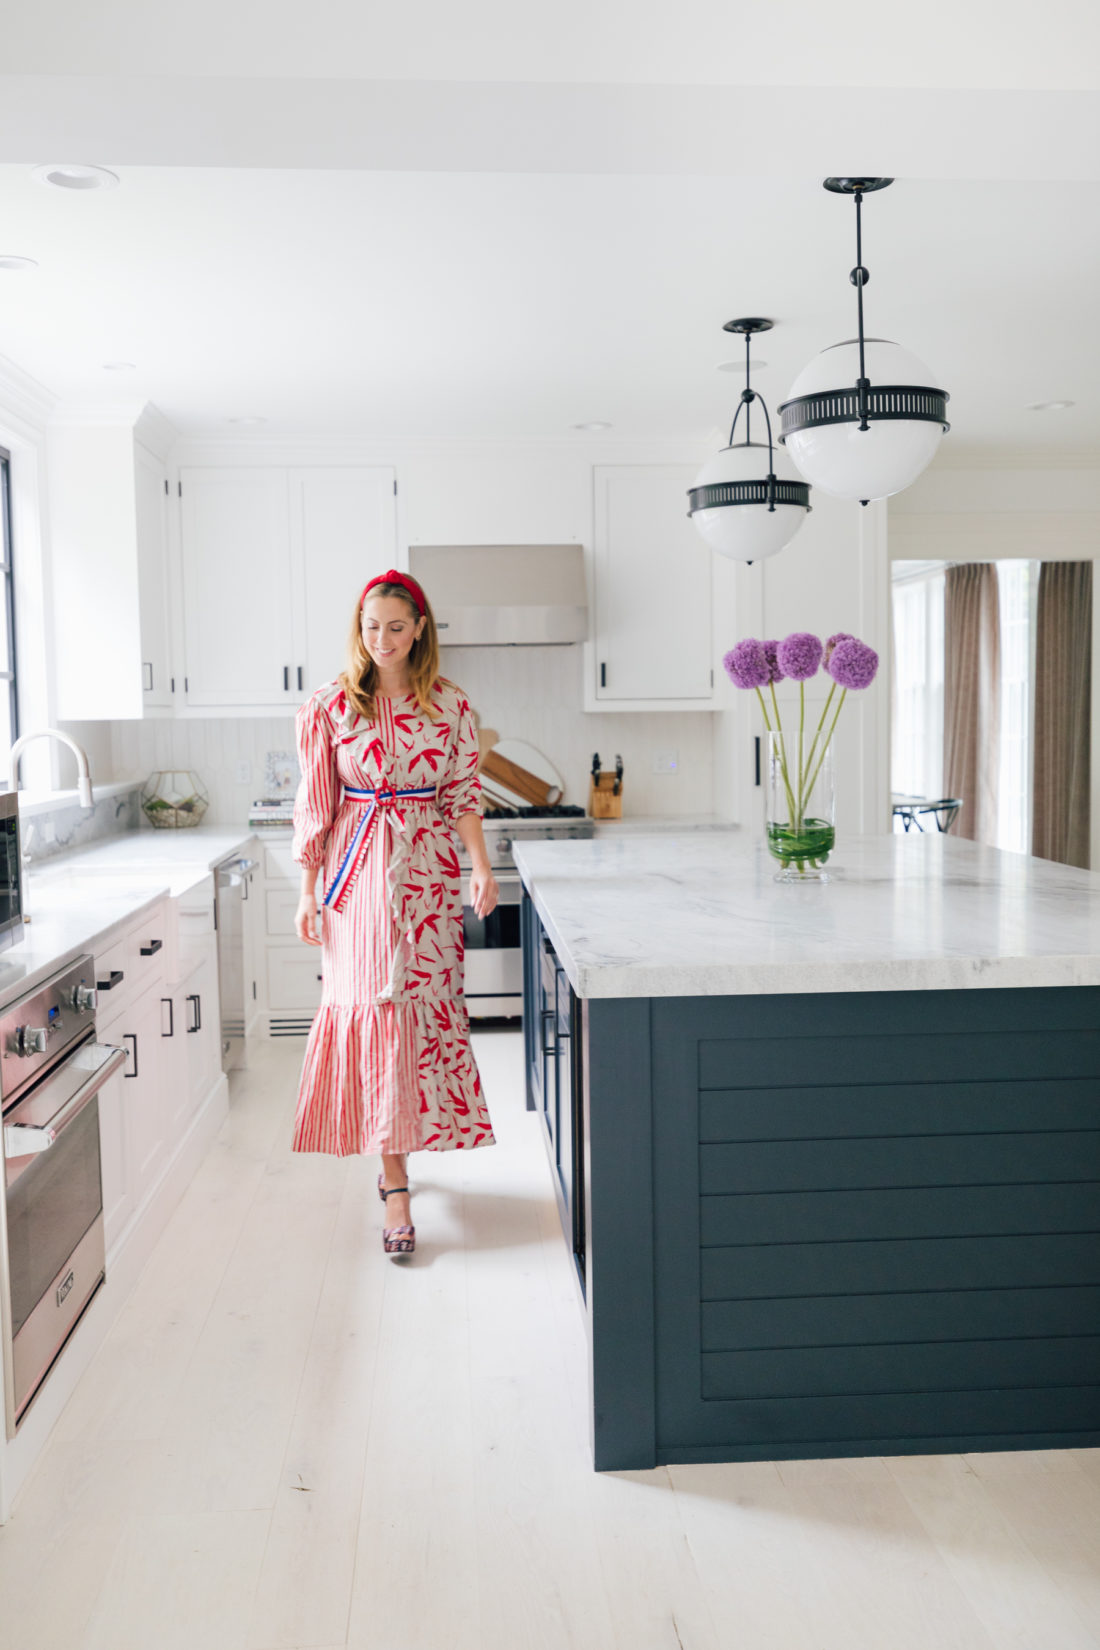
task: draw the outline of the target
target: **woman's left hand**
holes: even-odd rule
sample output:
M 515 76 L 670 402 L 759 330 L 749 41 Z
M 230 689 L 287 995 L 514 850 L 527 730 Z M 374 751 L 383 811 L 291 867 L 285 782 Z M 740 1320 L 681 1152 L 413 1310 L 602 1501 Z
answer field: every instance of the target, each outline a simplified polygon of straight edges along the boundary
M 498 903 L 499 893 L 498 885 L 492 871 L 488 866 L 473 868 L 470 877 L 470 894 L 474 911 L 478 918 L 484 918 L 492 912 Z

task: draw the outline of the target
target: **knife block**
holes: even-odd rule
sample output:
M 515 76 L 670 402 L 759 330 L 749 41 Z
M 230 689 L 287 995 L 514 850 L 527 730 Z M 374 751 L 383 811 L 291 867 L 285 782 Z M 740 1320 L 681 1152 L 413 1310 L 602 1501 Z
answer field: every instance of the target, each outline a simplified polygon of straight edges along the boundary
M 618 795 L 613 794 L 615 779 L 615 772 L 602 772 L 597 776 L 590 776 L 588 807 L 589 816 L 595 819 L 621 819 L 623 795 L 621 783 Z

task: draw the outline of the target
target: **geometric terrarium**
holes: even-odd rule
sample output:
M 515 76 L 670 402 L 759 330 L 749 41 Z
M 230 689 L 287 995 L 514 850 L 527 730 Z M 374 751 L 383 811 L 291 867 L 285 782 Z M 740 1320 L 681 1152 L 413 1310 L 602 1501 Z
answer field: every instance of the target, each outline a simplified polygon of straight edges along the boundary
M 158 770 L 151 774 L 143 787 L 140 800 L 142 810 L 152 825 L 157 828 L 184 828 L 198 826 L 209 806 L 209 797 L 205 787 L 194 772 L 187 770 Z

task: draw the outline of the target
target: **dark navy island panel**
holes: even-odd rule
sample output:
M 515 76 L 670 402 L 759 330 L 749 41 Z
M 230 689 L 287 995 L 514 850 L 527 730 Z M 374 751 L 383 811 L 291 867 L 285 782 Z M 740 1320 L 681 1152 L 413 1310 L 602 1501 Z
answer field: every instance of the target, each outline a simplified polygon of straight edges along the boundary
M 1082 988 L 663 1000 L 652 1003 L 658 1460 L 675 1461 L 1042 1447 L 1100 1442 L 1100 990 Z

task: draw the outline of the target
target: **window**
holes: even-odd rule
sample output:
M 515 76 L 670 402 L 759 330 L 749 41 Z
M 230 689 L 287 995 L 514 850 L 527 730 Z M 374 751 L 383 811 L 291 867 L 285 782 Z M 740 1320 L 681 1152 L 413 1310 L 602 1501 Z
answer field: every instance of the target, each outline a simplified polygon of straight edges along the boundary
M 944 647 L 944 563 L 896 562 L 893 567 L 894 676 L 891 790 L 897 794 L 935 799 L 943 796 Z
M 12 562 L 10 454 L 0 447 L 0 572 L 3 582 L 3 614 L 0 618 L 0 750 L 8 750 L 18 734 L 18 709 L 16 675 L 14 594 Z
M 1030 852 L 1030 817 L 1031 813 L 1033 660 L 1039 566 L 1039 561 L 1004 560 L 997 563 L 999 602 L 1001 667 L 997 847 L 1023 853 Z

